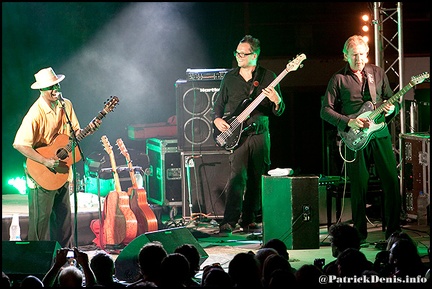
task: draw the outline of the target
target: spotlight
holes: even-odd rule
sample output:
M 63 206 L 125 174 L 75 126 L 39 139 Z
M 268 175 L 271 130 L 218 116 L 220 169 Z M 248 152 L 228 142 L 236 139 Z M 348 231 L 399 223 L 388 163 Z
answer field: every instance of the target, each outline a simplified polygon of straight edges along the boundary
M 371 23 L 370 22 L 370 18 L 369 14 L 365 13 L 360 17 L 361 19 L 361 32 L 365 41 L 367 42 L 369 41 L 369 37 L 368 35 L 370 28 Z

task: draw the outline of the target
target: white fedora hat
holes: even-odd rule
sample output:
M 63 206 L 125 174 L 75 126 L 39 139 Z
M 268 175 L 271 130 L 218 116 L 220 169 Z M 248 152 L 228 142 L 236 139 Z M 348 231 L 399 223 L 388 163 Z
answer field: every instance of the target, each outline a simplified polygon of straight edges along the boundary
M 57 75 L 51 67 L 46 68 L 42 69 L 34 75 L 36 80 L 36 82 L 31 85 L 32 90 L 33 89 L 40 89 L 44 88 L 49 87 L 62 81 L 65 77 L 65 75 L 61 75 L 61 74 Z

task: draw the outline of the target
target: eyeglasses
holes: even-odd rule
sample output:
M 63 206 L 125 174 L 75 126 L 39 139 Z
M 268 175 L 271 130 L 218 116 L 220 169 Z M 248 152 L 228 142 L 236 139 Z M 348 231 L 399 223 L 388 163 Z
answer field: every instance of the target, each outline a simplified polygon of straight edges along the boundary
M 241 52 L 234 51 L 233 54 L 236 58 L 237 56 L 241 58 L 245 58 L 243 57 L 248 56 L 254 54 L 254 52 L 248 53 L 239 53 Z
M 60 84 L 58 83 L 53 85 L 52 86 L 40 89 L 41 91 L 56 90 L 60 90 Z

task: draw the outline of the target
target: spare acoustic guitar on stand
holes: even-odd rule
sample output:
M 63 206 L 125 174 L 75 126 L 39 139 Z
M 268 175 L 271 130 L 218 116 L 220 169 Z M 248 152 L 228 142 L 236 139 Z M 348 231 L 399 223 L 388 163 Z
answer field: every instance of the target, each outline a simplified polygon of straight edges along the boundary
M 153 211 L 150 207 L 147 201 L 147 195 L 146 191 L 143 187 L 139 187 L 136 178 L 132 161 L 124 143 L 120 137 L 116 142 L 116 143 L 126 160 L 132 184 L 129 188 L 127 193 L 130 199 L 130 206 L 136 217 L 138 222 L 138 235 L 158 230 L 158 222 L 156 217 Z
M 107 245 L 111 243 L 117 244 L 121 239 L 118 234 L 125 235 L 121 243 L 127 245 L 137 236 L 138 228 L 137 220 L 133 212 L 130 207 L 128 194 L 126 192 L 122 191 L 117 169 L 114 153 L 107 137 L 105 135 L 100 138 L 105 150 L 108 154 L 110 158 L 114 180 L 115 186 L 115 191 L 111 191 L 106 197 L 105 202 L 112 202 L 103 207 L 107 208 L 103 226 L 105 237 L 107 241 Z M 123 228 L 123 226 L 117 228 L 117 217 L 121 212 L 125 219 L 125 232 L 117 232 Z

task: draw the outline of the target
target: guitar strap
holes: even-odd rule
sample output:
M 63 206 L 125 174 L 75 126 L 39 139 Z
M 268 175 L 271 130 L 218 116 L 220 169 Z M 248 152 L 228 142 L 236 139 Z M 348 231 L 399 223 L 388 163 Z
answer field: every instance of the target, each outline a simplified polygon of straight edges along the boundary
M 262 81 L 265 73 L 263 73 L 263 70 L 258 64 L 256 72 L 252 80 L 251 86 L 249 94 L 249 97 L 254 98 L 256 97 L 256 93 L 254 93 L 254 92 L 258 86 Z M 255 86 L 255 82 L 257 78 L 258 80 L 259 78 L 258 85 Z
M 375 105 L 376 103 L 376 89 L 375 82 L 373 74 L 373 72 L 370 67 L 366 65 L 364 69 L 366 76 L 368 82 L 369 90 L 373 104 Z
M 257 94 L 257 87 L 261 84 L 265 74 L 265 69 L 261 68 L 261 66 L 257 64 L 256 68 L 254 77 L 253 77 L 249 94 L 250 101 L 256 98 Z M 254 131 L 258 132 L 259 128 L 257 124 L 253 122 L 247 125 L 247 126 L 243 128 L 242 133 L 246 134 Z M 259 79 L 259 81 L 255 80 Z

